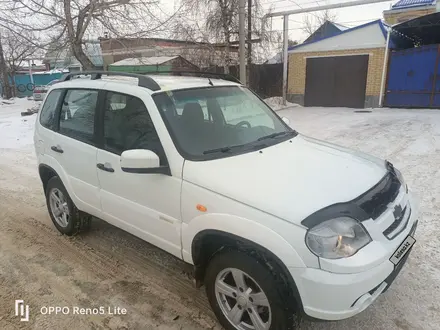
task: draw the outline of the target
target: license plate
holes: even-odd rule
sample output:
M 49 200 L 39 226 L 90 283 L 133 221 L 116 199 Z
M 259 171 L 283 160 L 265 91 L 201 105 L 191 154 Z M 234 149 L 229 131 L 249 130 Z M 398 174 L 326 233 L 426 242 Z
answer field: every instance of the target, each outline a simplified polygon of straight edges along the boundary
M 407 236 L 407 237 L 403 242 L 397 249 L 393 255 L 391 256 L 390 260 L 393 264 L 397 265 L 401 259 L 405 256 L 414 244 L 417 241 L 411 236 Z

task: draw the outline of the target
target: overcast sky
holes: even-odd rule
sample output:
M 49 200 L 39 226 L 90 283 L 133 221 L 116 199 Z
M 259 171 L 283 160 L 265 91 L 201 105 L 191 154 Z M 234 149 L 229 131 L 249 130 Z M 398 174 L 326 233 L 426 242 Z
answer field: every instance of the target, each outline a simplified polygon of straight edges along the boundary
M 391 5 L 398 1 L 388 1 L 381 3 L 352 7 L 335 9 L 331 10 L 331 13 L 337 15 L 336 22 L 349 27 L 352 27 L 364 24 L 370 21 L 376 20 L 383 17 L 383 11 L 389 9 Z M 304 8 L 337 3 L 342 3 L 346 1 L 331 0 L 325 1 L 299 0 L 300 1 L 288 0 L 263 0 L 266 4 L 262 7 L 267 8 L 273 7 L 275 11 L 281 11 L 299 9 L 299 5 Z M 301 30 L 303 23 L 305 14 L 298 14 L 289 16 L 289 37 L 290 39 L 302 41 L 306 37 Z M 282 30 L 283 26 L 283 18 L 274 18 L 272 28 L 275 30 Z M 319 12 L 314 12 L 314 14 L 319 14 Z M 307 15 L 312 15 L 311 13 Z
M 336 9 L 330 11 L 337 16 L 336 22 L 351 27 L 366 23 L 383 17 L 383 11 L 389 9 L 391 5 L 397 2 L 397 0 L 374 4 L 360 6 Z M 322 5 L 347 2 L 347 0 L 337 1 L 339 0 L 325 0 L 323 1 L 315 0 L 260 0 L 263 5 L 263 9 L 269 10 L 271 7 L 273 12 L 300 9 L 300 6 L 304 8 Z M 291 15 L 289 19 L 289 38 L 295 40 L 303 41 L 306 36 L 301 30 L 301 26 L 303 25 L 304 15 L 302 14 L 298 14 L 296 15 Z M 273 18 L 272 23 L 272 30 L 282 31 L 283 25 L 283 18 Z M 165 1 L 169 10 L 173 10 L 173 3 L 179 3 L 179 0 L 173 0 L 172 2 Z M 314 12 L 314 14 L 318 14 L 318 12 Z
M 336 22 L 349 27 L 353 27 L 364 24 L 379 19 L 383 19 L 383 11 L 388 9 L 399 0 L 353 7 L 334 9 L 330 13 L 336 15 Z M 270 8 L 274 12 L 292 10 L 323 5 L 347 2 L 352 0 L 260 0 L 264 11 L 269 12 Z M 304 25 L 304 18 L 308 14 L 312 19 L 314 15 L 319 15 L 319 11 L 307 14 L 291 15 L 289 19 L 289 39 L 301 42 L 308 36 L 301 29 Z M 161 0 L 164 8 L 166 12 L 171 13 L 178 8 L 181 0 Z M 272 30 L 281 32 L 283 28 L 283 19 L 280 17 L 272 18 Z M 274 45 L 269 51 L 269 58 L 277 53 L 282 45 Z

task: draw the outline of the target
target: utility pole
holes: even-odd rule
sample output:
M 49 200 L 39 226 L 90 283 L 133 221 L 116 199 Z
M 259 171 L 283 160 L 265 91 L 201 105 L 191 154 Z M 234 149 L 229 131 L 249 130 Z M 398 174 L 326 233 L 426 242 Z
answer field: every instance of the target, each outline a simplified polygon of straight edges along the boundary
M 248 0 L 248 29 L 247 34 L 248 46 L 247 57 L 248 55 L 247 64 L 247 68 L 248 76 L 247 74 L 248 82 L 247 80 L 248 86 L 250 86 L 252 58 L 252 0 Z
M 290 16 L 286 15 L 284 16 L 283 27 L 284 31 L 283 38 L 284 36 L 283 49 L 283 88 L 282 92 L 283 98 L 283 105 L 287 105 L 287 84 L 288 62 L 288 33 L 289 29 L 288 28 L 289 17 Z
M 385 86 L 387 67 L 389 55 L 389 49 L 390 39 L 392 31 L 392 26 L 389 26 L 387 35 L 386 44 L 383 67 L 382 72 L 381 84 L 379 100 L 379 107 L 383 107 L 384 96 L 385 90 Z
M 246 53 L 245 46 L 245 0 L 239 0 L 239 49 L 240 71 L 240 80 L 244 86 L 245 84 L 246 86 L 246 78 L 245 55 L 245 51 Z
M 2 86 L 2 97 L 5 99 L 9 99 L 13 97 L 10 81 L 9 83 L 8 68 L 8 67 L 4 57 L 3 47 L 2 44 L 3 40 L 1 34 L 0 37 L 0 70 Z
M 286 105 L 287 89 L 287 76 L 288 70 L 287 61 L 288 37 L 288 19 L 289 15 L 319 11 L 330 9 L 342 8 L 383 2 L 387 2 L 390 0 L 356 0 L 345 2 L 319 6 L 304 8 L 294 10 L 275 12 L 268 14 L 263 17 L 263 25 L 264 27 L 265 20 L 270 17 L 284 17 L 284 43 L 283 48 L 284 52 L 283 79 L 283 104 Z
M 33 76 L 32 71 L 32 66 L 31 61 L 29 58 L 28 61 L 29 73 L 31 84 L 34 84 Z

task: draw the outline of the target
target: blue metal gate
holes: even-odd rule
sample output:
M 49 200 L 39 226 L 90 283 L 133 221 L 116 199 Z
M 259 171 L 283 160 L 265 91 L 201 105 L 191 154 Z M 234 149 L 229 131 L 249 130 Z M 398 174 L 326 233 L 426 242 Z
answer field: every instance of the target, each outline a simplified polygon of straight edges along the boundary
M 385 106 L 392 107 L 409 107 L 432 108 L 440 108 L 440 45 L 430 45 L 398 51 L 391 52 L 388 70 L 388 75 L 385 98 Z

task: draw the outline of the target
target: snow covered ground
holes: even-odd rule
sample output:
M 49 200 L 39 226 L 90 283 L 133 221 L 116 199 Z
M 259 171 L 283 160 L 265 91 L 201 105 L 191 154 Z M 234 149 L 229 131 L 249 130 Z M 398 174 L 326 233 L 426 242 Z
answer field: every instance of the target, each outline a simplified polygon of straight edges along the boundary
M 28 100 L 25 98 L 14 98 L 16 99 L 5 101 L 0 100 L 0 149 L 15 149 L 27 146 L 33 143 L 33 133 L 36 115 L 30 116 L 21 116 L 21 112 L 33 107 L 38 103 Z
M 416 235 L 417 243 L 405 267 L 388 292 L 380 297 L 372 306 L 358 316 L 341 322 L 323 323 L 305 323 L 300 329 L 439 329 L 440 320 L 440 111 L 435 110 L 373 109 L 371 113 L 356 113 L 353 109 L 335 108 L 312 108 L 294 107 L 284 110 L 280 110 L 277 114 L 289 118 L 292 126 L 301 133 L 356 149 L 390 160 L 401 170 L 409 186 L 420 198 L 421 214 L 420 221 Z M 18 210 L 21 205 L 33 208 L 42 214 L 46 214 L 37 172 L 32 137 L 36 115 L 21 117 L 20 112 L 32 107 L 34 103 L 25 99 L 16 99 L 12 105 L 0 104 L 0 215 L 4 217 L 19 217 L 11 212 L 2 213 L 6 206 L 1 200 L 16 201 Z M 170 284 L 168 291 L 178 296 L 195 295 L 190 289 L 176 289 Z M 200 314 L 206 315 L 209 320 L 211 315 L 199 305 L 193 306 L 190 298 L 184 305 L 201 310 Z M 121 231 L 113 231 L 111 241 L 121 241 Z M 38 231 L 27 235 L 34 235 L 37 242 L 42 245 L 48 238 L 39 238 Z M 52 228 L 47 217 L 42 219 L 34 215 L 34 221 L 45 222 L 48 228 Z M 182 315 L 177 322 L 192 322 L 193 317 Z M 150 270 L 136 270 L 143 274 L 143 282 L 149 275 Z M 94 233 L 97 237 L 89 241 L 85 238 L 87 244 L 94 244 L 100 234 Z M 99 294 L 106 299 L 108 290 L 102 289 Z M 95 250 L 102 254 L 108 252 L 99 248 L 99 242 Z M 54 323 L 59 329 L 63 328 L 64 323 Z M 125 261 L 126 254 L 121 253 L 121 263 Z M 114 258 L 111 248 L 108 253 L 108 258 Z M 10 229 L 16 224 L 11 220 L 8 225 Z M 164 308 L 165 312 L 172 307 L 166 303 Z M 48 248 L 47 256 L 56 253 Z M 143 314 L 139 312 L 136 316 L 142 321 Z M 180 329 L 196 329 L 195 325 L 191 326 Z M 12 229 L 2 231 L 8 236 Z M 124 238 L 132 244 L 134 238 Z M 72 259 L 72 263 L 80 263 L 79 259 Z M 70 288 L 69 280 L 63 290 Z M 124 276 L 131 276 L 129 272 L 123 272 Z M 0 257 L 7 255 L 0 250 Z M 137 267 L 135 262 L 129 267 Z M 66 245 L 63 249 L 73 248 Z M 49 231 L 49 237 L 55 236 Z M 141 249 L 145 249 L 146 245 L 141 245 Z M 0 313 L 3 308 L 0 302 Z M 0 246 L 5 247 L 2 240 Z M 0 314 L 0 329 L 2 323 Z M 58 319 L 49 319 L 54 322 Z
M 287 102 L 286 101 L 286 105 L 283 104 L 283 100 L 282 97 L 271 97 L 264 99 L 264 100 L 272 109 L 276 111 L 287 108 L 297 107 L 301 107 L 299 104 Z

